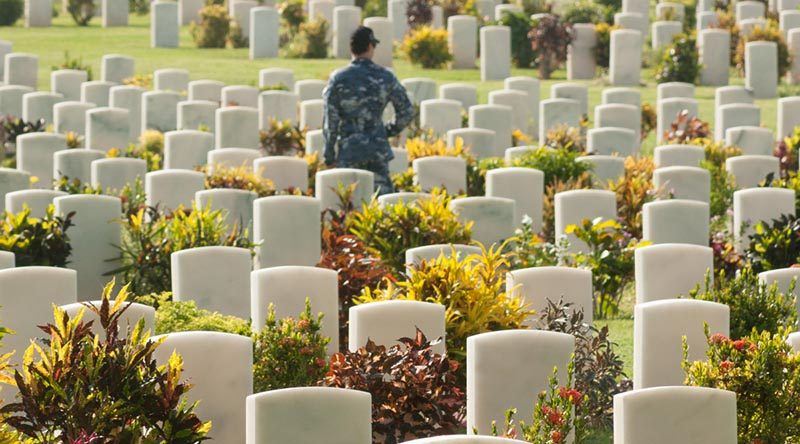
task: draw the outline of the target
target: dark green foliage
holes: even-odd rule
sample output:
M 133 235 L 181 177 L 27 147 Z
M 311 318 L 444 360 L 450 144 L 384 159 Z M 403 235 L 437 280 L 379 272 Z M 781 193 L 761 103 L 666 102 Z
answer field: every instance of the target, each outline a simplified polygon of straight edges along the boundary
M 579 179 L 586 173 L 592 170 L 588 162 L 578 162 L 574 160 L 583 154 L 565 149 L 550 149 L 542 147 L 534 150 L 524 155 L 513 160 L 512 166 L 534 168 L 543 172 L 545 176 L 545 186 L 552 185 L 558 182 L 567 182 Z
M 406 14 L 407 22 L 411 30 L 422 26 L 430 26 L 433 18 L 432 8 L 433 4 L 430 0 L 407 0 Z
M 198 308 L 194 301 L 170 301 L 171 293 L 165 293 L 155 297 L 154 302 L 158 303 L 156 314 L 156 334 L 190 331 L 206 331 L 230 333 L 246 336 L 251 336 L 251 327 L 248 321 L 234 316 L 226 315 Z M 149 302 L 144 298 L 137 298 L 137 303 Z
M 769 286 L 759 280 L 756 272 L 751 267 L 745 267 L 740 270 L 737 276 L 727 277 L 723 271 L 719 272 L 714 282 L 708 276 L 702 291 L 699 286 L 689 293 L 691 298 L 715 302 L 728 305 L 730 309 L 730 337 L 736 339 L 748 337 L 752 330 L 777 333 L 783 328 L 794 328 L 797 316 L 794 296 L 791 291 L 786 294 L 779 292 L 776 285 Z
M 533 26 L 528 35 L 531 42 L 532 48 L 536 54 L 535 62 L 541 79 L 549 79 L 554 71 L 567 60 L 567 49 L 572 40 L 571 26 L 563 21 L 556 15 L 549 14 L 534 21 Z
M 23 0 L 0 0 L 0 26 L 12 26 L 23 16 L 24 10 L 24 4 Z
M 671 45 L 665 49 L 656 71 L 655 77 L 658 83 L 675 82 L 683 82 L 695 84 L 699 71 L 697 43 L 694 36 L 683 34 L 679 34 L 674 37 Z
M 276 320 L 274 308 L 270 305 L 268 319 L 260 331 L 254 335 L 254 392 L 294 387 L 304 387 L 313 386 L 327 373 L 326 346 L 331 340 L 321 334 L 322 313 L 315 317 L 312 315 L 310 302 L 307 298 L 305 310 L 296 319 L 292 317 Z
M 788 215 L 784 214 L 770 222 L 760 222 L 754 227 L 755 233 L 751 238 L 751 242 L 746 252 L 747 258 L 756 272 L 760 272 L 789 267 L 800 262 L 800 219 L 796 215 Z
M 94 0 L 68 0 L 67 5 L 67 11 L 78 26 L 87 26 L 95 14 L 95 7 Z
M 301 23 L 289 46 L 286 49 L 286 57 L 293 58 L 320 59 L 325 59 L 328 55 L 328 36 L 329 25 L 327 21 L 321 18 Z
M 511 33 L 511 49 L 512 59 L 515 65 L 519 68 L 531 68 L 536 58 L 529 36 L 533 23 L 529 16 L 523 13 L 513 13 L 505 12 L 499 22 L 499 24 L 510 27 Z

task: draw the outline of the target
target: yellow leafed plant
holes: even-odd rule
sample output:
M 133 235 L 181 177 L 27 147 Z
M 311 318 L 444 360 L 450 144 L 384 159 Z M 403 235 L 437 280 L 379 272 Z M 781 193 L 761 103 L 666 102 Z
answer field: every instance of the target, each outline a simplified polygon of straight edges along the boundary
M 464 147 L 464 142 L 462 138 L 456 138 L 454 145 L 450 148 L 442 138 L 436 138 L 432 133 L 428 133 L 422 136 L 410 139 L 406 143 L 406 148 L 408 152 L 409 162 L 419 158 L 435 156 L 446 156 L 457 157 L 466 155 L 466 151 Z
M 356 304 L 393 299 L 431 302 L 444 305 L 446 312 L 446 342 L 449 355 L 463 364 L 466 359 L 466 337 L 485 332 L 523 328 L 525 319 L 533 314 L 518 296 L 506 291 L 505 277 L 509 264 L 500 247 L 487 249 L 481 245 L 482 252 L 459 259 L 453 254 L 449 257 L 441 256 L 434 260 L 416 265 L 407 280 L 390 286 L 384 290 L 365 290 L 356 300 Z

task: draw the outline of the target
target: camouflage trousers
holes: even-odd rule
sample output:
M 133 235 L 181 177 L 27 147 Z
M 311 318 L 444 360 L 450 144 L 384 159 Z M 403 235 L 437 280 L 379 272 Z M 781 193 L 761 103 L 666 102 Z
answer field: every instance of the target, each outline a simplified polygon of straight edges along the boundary
M 360 169 L 369 171 L 374 174 L 374 189 L 378 196 L 389 194 L 394 192 L 394 186 L 390 177 L 388 166 L 388 163 L 380 160 L 369 160 L 365 161 L 352 162 L 338 165 L 339 167 Z

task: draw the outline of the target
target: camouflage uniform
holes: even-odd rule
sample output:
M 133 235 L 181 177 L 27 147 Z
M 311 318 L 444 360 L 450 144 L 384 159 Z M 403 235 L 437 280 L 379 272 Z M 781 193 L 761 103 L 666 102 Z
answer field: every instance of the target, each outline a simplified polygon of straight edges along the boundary
M 414 119 L 414 109 L 405 89 L 391 72 L 367 59 L 355 59 L 348 67 L 334 72 L 323 94 L 324 100 L 324 118 L 323 133 L 325 140 L 324 158 L 327 166 L 336 162 L 338 167 L 355 168 L 369 170 L 375 174 L 375 189 L 380 194 L 392 193 L 394 189 L 389 175 L 388 164 L 394 157 L 387 138 L 399 135 L 406 126 Z M 395 111 L 395 121 L 385 125 L 382 119 L 383 112 L 388 103 L 392 103 Z M 337 157 L 335 150 L 337 142 L 339 149 Z

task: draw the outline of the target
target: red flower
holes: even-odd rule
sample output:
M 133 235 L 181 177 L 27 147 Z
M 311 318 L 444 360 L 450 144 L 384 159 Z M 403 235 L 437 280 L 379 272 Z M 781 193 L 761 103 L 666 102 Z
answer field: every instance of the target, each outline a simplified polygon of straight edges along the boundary
M 551 437 L 552 442 L 557 444 L 562 442 L 563 440 L 563 436 L 562 432 L 558 431 L 553 431 L 551 434 L 550 439 Z
M 717 333 L 715 333 L 709 338 L 712 344 L 720 344 L 725 343 L 730 340 L 724 335 Z
M 561 426 L 564 421 L 563 414 L 556 409 L 554 409 L 545 406 L 543 409 L 543 413 L 545 414 L 547 422 L 555 426 Z
M 728 371 L 734 367 L 734 363 L 730 361 L 726 360 L 727 361 L 722 361 L 720 364 L 720 368 L 723 372 L 727 372 Z
M 746 348 L 747 347 L 748 349 L 750 344 L 744 339 L 740 339 L 733 342 L 733 346 L 736 350 L 740 351 Z
M 562 399 L 569 400 L 573 405 L 578 406 L 582 403 L 582 394 L 578 390 L 574 389 L 569 389 L 565 387 L 561 387 L 559 390 L 559 394 Z

